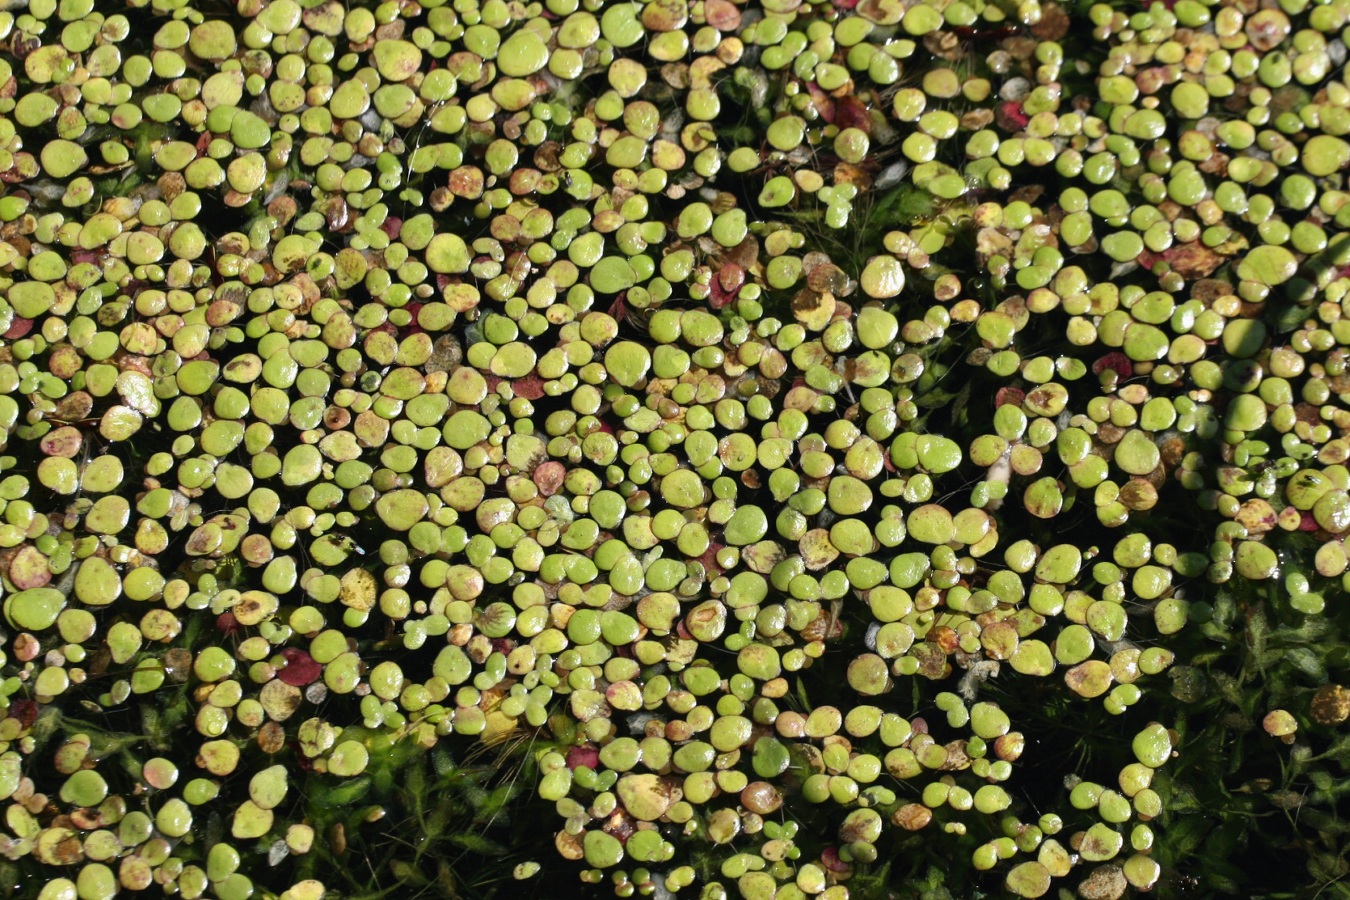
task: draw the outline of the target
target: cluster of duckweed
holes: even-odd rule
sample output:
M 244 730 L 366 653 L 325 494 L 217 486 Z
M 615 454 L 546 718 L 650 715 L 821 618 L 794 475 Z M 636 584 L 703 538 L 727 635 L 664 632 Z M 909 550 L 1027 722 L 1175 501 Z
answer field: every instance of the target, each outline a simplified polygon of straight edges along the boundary
M 1158 820 L 1195 810 L 1172 757 L 1209 751 L 1182 741 L 1224 646 L 1249 642 L 1240 677 L 1214 670 L 1229 732 L 1268 732 L 1334 809 L 1335 733 L 1350 713 L 1345 656 L 1321 658 L 1306 645 L 1335 631 L 1350 532 L 1350 204 L 1345 2 L 1243 0 L 1077 6 L 1035 1 L 429 0 L 250 0 L 194 6 L 183 0 L 31 0 L 0 14 L 0 489 L 4 627 L 0 772 L 5 883 L 81 900 L 149 890 L 226 900 L 358 893 L 352 845 L 395 805 L 420 824 L 492 820 L 514 788 L 465 777 L 445 748 L 512 746 L 555 822 L 517 878 L 567 867 L 583 892 L 757 900 L 880 895 L 922 853 L 955 855 L 969 882 L 1028 898 L 1062 890 L 1105 899 L 1153 889 L 1188 862 Z M 1279 662 L 1292 674 L 1251 709 L 1235 686 Z M 453 891 L 423 848 L 392 875 Z M 1094 729 L 1097 753 L 1076 753 L 1044 708 Z M 451 808 L 427 799 L 455 788 L 473 800 Z M 1304 803 L 1286 781 L 1275 802 L 1286 812 Z M 1313 874 L 1345 875 L 1322 853 Z

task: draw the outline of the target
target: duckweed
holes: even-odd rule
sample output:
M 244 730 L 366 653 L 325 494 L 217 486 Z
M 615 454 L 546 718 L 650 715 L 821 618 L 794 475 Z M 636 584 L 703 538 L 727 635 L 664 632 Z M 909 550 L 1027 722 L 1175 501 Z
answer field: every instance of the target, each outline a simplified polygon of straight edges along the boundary
M 1350 117 L 1341 6 L 1183 1 L 1167 5 L 826 2 L 356 3 L 247 0 L 217 11 L 153 0 L 100 10 L 92 0 L 35 1 L 0 17 L 0 547 L 0 797 L 6 804 L 3 877 L 52 897 L 109 897 L 158 887 L 191 898 L 374 896 L 389 890 L 598 895 L 864 898 L 933 891 L 1112 897 L 1194 882 L 1210 893 L 1261 895 L 1271 876 L 1238 858 L 1263 839 L 1323 889 L 1344 878 L 1346 838 L 1330 763 L 1346 764 L 1336 730 L 1350 715 L 1339 599 L 1350 587 L 1350 453 L 1347 205 Z M 1216 807 L 1252 824 L 1244 837 L 1213 822 Z

